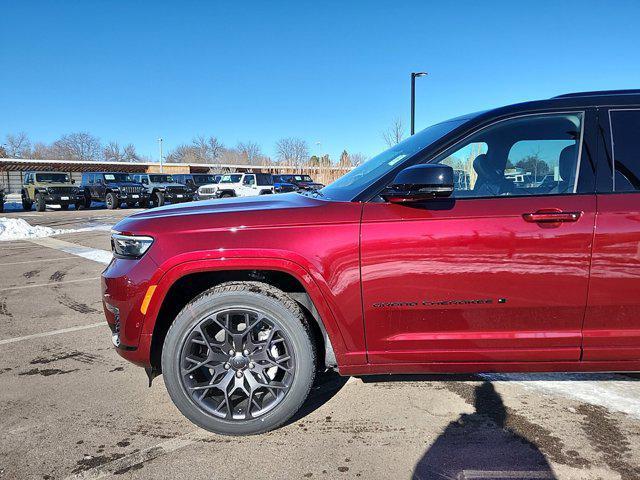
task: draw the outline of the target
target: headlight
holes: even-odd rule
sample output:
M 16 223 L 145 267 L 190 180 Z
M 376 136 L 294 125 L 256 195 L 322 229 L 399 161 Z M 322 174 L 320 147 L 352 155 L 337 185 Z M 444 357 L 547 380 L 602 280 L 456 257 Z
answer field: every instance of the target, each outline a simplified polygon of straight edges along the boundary
M 111 237 L 111 245 L 114 256 L 128 258 L 138 258 L 142 257 L 152 244 L 154 238 L 146 236 L 132 236 L 113 233 Z

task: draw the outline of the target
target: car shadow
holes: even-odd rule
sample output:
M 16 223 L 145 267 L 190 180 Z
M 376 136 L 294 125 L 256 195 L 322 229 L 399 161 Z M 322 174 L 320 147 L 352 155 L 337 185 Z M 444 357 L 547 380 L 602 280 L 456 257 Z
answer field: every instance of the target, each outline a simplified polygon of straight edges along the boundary
M 327 372 L 318 373 L 315 380 L 308 397 L 302 406 L 294 416 L 284 424 L 287 425 L 294 423 L 312 413 L 326 403 L 338 393 L 347 382 L 350 377 L 341 376 L 337 373 L 333 371 L 325 371 Z
M 458 480 L 515 478 L 522 479 L 556 479 L 555 475 L 545 456 L 535 444 L 507 427 L 506 423 L 507 415 L 506 409 L 501 397 L 490 382 L 485 381 L 475 388 L 474 414 L 462 414 L 454 421 L 450 423 L 420 459 L 414 469 L 413 478 L 420 480 Z

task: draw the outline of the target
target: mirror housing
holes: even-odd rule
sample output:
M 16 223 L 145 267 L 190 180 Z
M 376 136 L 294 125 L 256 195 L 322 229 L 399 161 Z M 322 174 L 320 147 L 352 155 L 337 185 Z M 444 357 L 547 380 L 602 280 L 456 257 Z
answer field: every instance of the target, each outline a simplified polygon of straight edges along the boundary
M 450 166 L 439 164 L 421 164 L 408 167 L 399 172 L 390 186 L 382 192 L 381 196 L 387 201 L 391 203 L 405 203 L 422 201 L 437 198 L 445 198 L 450 196 L 454 192 L 453 170 Z

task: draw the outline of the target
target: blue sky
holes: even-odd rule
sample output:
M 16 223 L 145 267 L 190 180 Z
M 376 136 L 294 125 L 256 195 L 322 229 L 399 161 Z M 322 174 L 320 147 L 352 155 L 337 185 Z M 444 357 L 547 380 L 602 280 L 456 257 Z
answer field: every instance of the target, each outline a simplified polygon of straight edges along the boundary
M 34 1 L 0 0 L 2 24 L 0 31 L 0 140 L 7 133 L 25 131 L 35 140 L 52 141 L 64 133 L 87 130 L 105 141 L 134 142 L 139 152 L 157 159 L 157 137 L 165 138 L 165 151 L 200 134 L 218 136 L 228 147 L 249 139 L 260 144 L 265 154 L 274 155 L 274 144 L 280 137 L 293 136 L 307 139 L 314 153 L 329 153 L 335 161 L 343 149 L 372 155 L 385 148 L 381 133 L 398 116 L 409 126 L 409 72 L 427 70 L 430 77 L 417 79 L 417 129 L 446 118 L 499 105 L 581 90 L 625 88 L 640 88 L 639 36 L 640 1 L 429 2 L 425 1 L 169 1 Z

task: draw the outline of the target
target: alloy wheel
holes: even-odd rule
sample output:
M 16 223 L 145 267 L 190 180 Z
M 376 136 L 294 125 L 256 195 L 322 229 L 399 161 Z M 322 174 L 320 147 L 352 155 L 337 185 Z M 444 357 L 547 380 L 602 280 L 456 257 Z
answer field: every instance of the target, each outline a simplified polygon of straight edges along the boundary
M 217 311 L 201 319 L 186 337 L 180 353 L 180 375 L 182 387 L 189 398 L 206 413 L 227 420 L 248 420 L 262 416 L 275 408 L 284 399 L 292 384 L 295 372 L 294 353 L 288 336 L 267 313 L 251 308 L 235 308 Z

